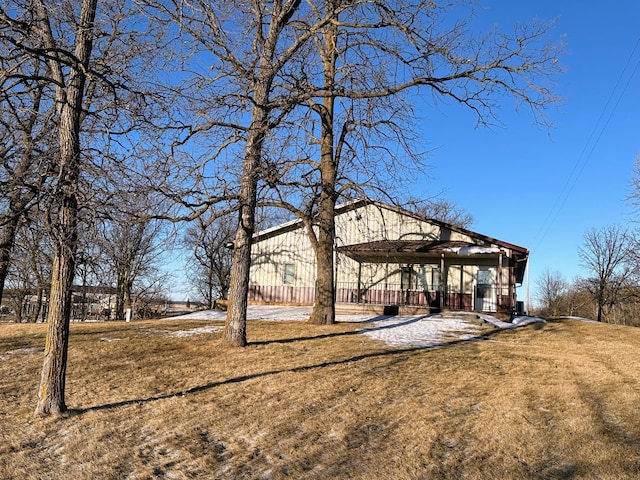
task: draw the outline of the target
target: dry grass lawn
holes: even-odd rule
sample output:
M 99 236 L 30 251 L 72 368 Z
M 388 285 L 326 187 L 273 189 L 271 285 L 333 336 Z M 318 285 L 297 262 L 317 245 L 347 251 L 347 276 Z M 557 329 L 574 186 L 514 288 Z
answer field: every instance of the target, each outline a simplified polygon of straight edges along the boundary
M 170 332 L 213 326 L 211 322 L 166 320 L 130 323 L 72 324 L 67 385 L 68 414 L 48 419 L 33 416 L 46 327 L 39 325 L 0 324 L 0 476 L 4 479 L 286 479 L 640 479 L 640 329 L 567 320 L 503 331 L 487 330 L 483 340 L 457 341 L 432 349 L 397 349 L 355 333 L 363 324 L 340 324 L 324 328 L 299 322 L 249 322 L 249 347 L 242 349 L 221 348 L 218 333 L 205 330 L 193 336 L 178 336 Z

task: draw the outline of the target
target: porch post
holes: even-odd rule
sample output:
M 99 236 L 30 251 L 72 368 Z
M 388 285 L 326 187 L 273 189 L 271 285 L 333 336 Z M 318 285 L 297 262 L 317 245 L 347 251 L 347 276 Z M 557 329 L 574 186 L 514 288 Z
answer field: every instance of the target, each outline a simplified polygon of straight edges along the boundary
M 440 269 L 440 306 L 440 310 L 443 310 L 445 303 L 446 281 L 445 268 L 445 257 L 444 253 L 441 254 Z
M 460 272 L 459 299 L 459 303 L 458 308 L 461 310 L 465 309 L 464 308 L 463 296 L 464 294 L 464 264 L 460 264 Z M 473 305 L 474 299 L 473 289 L 471 293 L 472 297 L 472 303 L 471 308 L 474 309 L 475 305 Z
M 388 283 L 389 269 L 388 267 L 389 263 L 388 257 L 389 259 L 389 251 L 387 250 L 386 260 L 385 267 L 385 286 L 384 297 L 384 301 L 385 305 L 390 303 L 389 298 Z
M 358 261 L 358 265 L 357 286 L 357 298 L 356 303 L 361 303 L 361 273 L 362 267 L 361 269 L 362 263 Z
M 502 268 L 502 251 L 499 252 L 498 259 L 498 267 L 497 271 L 498 277 L 498 291 L 496 297 L 498 305 L 497 306 L 497 310 L 500 311 L 500 307 L 503 306 L 503 284 L 502 279 L 503 281 Z M 511 303 L 511 301 L 508 302 Z
M 509 261 L 509 291 L 510 301 L 513 307 L 517 307 L 516 283 L 515 268 L 514 264 L 513 253 L 512 252 Z

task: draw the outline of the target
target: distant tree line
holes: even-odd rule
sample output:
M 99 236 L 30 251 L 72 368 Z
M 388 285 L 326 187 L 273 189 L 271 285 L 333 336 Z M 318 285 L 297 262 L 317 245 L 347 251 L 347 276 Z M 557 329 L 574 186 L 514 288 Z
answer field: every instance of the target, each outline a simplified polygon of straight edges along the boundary
M 149 310 L 150 305 L 164 305 L 168 299 L 168 289 L 172 282 L 163 266 L 167 250 L 171 248 L 172 239 L 166 225 L 154 220 L 141 220 L 134 217 L 127 219 L 103 219 L 90 227 L 83 224 L 79 230 L 74 293 L 72 300 L 74 307 L 73 320 L 85 320 L 95 313 L 75 306 L 89 301 L 80 294 L 90 288 L 111 287 L 114 292 L 104 307 L 110 309 L 109 315 L 102 314 L 105 319 L 124 320 L 127 308 L 142 311 Z M 27 221 L 22 221 L 16 231 L 16 237 L 13 242 L 11 258 L 8 262 L 1 303 L 6 306 L 7 317 L 17 322 L 33 322 L 45 320 L 48 304 L 53 248 L 50 238 L 43 234 L 46 230 L 36 212 L 32 210 Z
M 583 317 L 609 323 L 640 326 L 640 257 L 638 253 L 640 238 L 637 232 L 621 226 L 613 225 L 597 229 L 591 229 L 584 234 L 582 245 L 578 248 L 579 258 L 587 275 L 568 280 L 559 271 L 546 269 L 537 280 L 538 299 L 537 314 L 548 317 L 571 316 Z

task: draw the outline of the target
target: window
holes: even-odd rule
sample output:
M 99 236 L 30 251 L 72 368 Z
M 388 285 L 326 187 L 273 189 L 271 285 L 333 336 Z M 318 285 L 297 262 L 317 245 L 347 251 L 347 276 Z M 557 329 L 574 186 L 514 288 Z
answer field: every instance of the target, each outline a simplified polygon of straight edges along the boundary
M 405 290 L 406 289 L 411 289 L 412 287 L 412 272 L 413 270 L 411 266 L 406 266 L 408 267 L 402 267 L 401 270 L 401 289 Z
M 477 274 L 477 284 L 484 286 L 493 286 L 494 282 L 493 278 L 495 269 L 486 267 L 479 267 Z
M 441 277 L 440 268 L 438 267 L 432 267 L 431 272 L 431 290 L 434 291 L 438 291 L 440 287 L 440 281 Z
M 286 285 L 293 285 L 295 282 L 295 264 L 291 263 L 286 263 L 288 264 L 284 264 L 283 277 L 283 283 Z
M 432 265 L 425 266 L 421 266 L 417 271 L 415 277 L 415 288 L 420 290 L 431 291 L 438 291 L 440 286 L 440 271 L 439 267 Z

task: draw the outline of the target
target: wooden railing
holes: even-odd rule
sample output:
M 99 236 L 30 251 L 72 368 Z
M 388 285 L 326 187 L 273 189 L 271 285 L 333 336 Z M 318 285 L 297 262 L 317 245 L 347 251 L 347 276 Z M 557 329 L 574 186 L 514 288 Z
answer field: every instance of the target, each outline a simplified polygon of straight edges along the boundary
M 494 311 L 509 312 L 515 307 L 509 293 L 508 288 L 499 289 L 491 286 L 472 287 L 467 291 L 460 292 L 450 287 L 436 290 L 418 289 L 402 289 L 400 284 L 382 284 L 366 287 L 356 283 L 340 282 L 336 285 L 336 303 L 342 303 L 428 307 L 435 310 L 442 308 L 457 310 L 496 312 Z M 316 295 L 313 287 L 274 286 L 263 286 L 251 285 L 249 289 L 249 301 L 263 303 L 313 304 Z
M 397 284 L 378 285 L 369 287 L 359 286 L 355 283 L 339 282 L 336 289 L 336 301 L 340 303 L 356 303 L 386 305 L 402 305 L 465 310 L 498 311 L 510 311 L 513 307 L 508 289 L 489 286 L 474 287 L 468 291 L 460 292 L 450 287 L 436 290 L 416 289 L 401 289 L 401 285 Z

